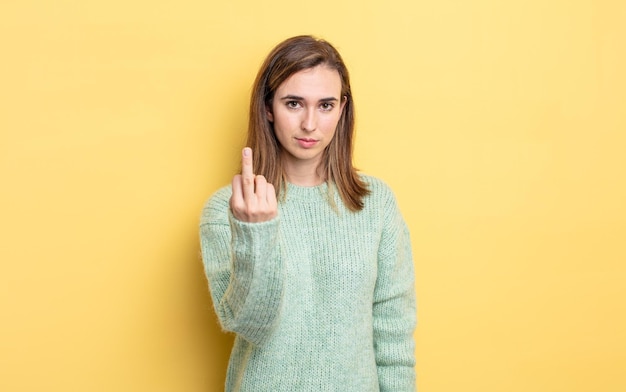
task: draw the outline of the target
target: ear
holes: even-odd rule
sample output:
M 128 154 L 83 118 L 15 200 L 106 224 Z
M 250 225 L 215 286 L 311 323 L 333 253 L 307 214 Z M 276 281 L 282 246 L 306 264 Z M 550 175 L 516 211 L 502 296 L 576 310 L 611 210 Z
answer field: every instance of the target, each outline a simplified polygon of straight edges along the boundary
M 348 99 L 347 95 L 343 95 L 341 100 L 340 107 L 340 112 L 343 111 L 344 108 L 346 104 Z
M 273 123 L 274 121 L 273 113 L 272 112 L 270 107 L 266 106 L 266 115 L 269 122 Z

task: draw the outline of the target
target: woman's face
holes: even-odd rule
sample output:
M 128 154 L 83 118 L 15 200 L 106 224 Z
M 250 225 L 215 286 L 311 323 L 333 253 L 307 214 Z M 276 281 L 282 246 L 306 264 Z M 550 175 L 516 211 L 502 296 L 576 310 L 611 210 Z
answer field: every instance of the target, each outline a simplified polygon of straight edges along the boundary
M 341 95 L 341 81 L 338 71 L 322 65 L 303 70 L 292 75 L 279 86 L 274 95 L 271 108 L 268 108 L 267 114 L 269 121 L 273 123 L 275 135 L 283 149 L 283 165 L 286 170 L 309 167 L 315 170 L 320 164 L 324 149 L 328 146 L 334 136 L 345 102 Z

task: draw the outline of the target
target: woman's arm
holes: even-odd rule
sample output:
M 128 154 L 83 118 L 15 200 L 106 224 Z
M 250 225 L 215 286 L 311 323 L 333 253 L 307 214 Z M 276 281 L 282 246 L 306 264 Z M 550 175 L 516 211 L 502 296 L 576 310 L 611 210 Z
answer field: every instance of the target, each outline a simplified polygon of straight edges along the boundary
M 390 193 L 385 206 L 385 221 L 378 254 L 378 274 L 374 296 L 373 312 L 374 322 L 374 341 L 380 388 L 381 392 L 415 392 L 415 363 L 413 334 L 416 324 L 416 304 L 414 284 L 414 272 L 412 252 L 409 232 L 398 208 L 394 197 Z
M 223 328 L 236 333 L 253 344 L 261 345 L 272 332 L 279 314 L 283 290 L 283 264 L 281 254 L 279 236 L 279 217 L 261 223 L 250 223 L 237 220 L 233 215 L 229 206 L 230 195 L 229 188 L 224 188 L 213 196 L 203 210 L 200 227 L 200 237 L 203 262 L 216 312 Z

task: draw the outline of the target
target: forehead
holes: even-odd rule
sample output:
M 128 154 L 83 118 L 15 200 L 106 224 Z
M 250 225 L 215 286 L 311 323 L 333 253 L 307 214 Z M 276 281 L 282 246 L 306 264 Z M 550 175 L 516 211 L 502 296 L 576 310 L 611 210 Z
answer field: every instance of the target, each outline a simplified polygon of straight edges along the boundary
M 319 97 L 325 98 L 330 97 L 340 98 L 342 88 L 340 75 L 337 70 L 328 67 L 324 65 L 319 65 L 312 68 L 302 70 L 293 74 L 282 83 L 277 89 L 276 94 L 280 97 L 286 94 L 312 98 Z

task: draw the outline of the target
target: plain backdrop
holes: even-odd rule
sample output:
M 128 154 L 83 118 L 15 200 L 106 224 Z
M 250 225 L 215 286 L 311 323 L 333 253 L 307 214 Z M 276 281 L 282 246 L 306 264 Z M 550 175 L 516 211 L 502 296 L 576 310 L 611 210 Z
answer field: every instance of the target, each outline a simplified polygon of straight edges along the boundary
M 626 3 L 618 0 L 480 0 L 315 2 L 160 0 L 58 1 L 10 0 L 0 3 L 0 391 L 221 391 L 232 337 L 219 331 L 199 256 L 197 221 L 204 201 L 235 174 L 246 129 L 250 87 L 263 58 L 276 43 L 295 34 L 315 34 L 337 45 L 350 69 L 357 110 L 356 165 L 364 172 L 384 178 L 395 191 L 413 238 L 419 309 L 416 352 L 419 390 L 427 392 L 626 391 L 626 185 Z

